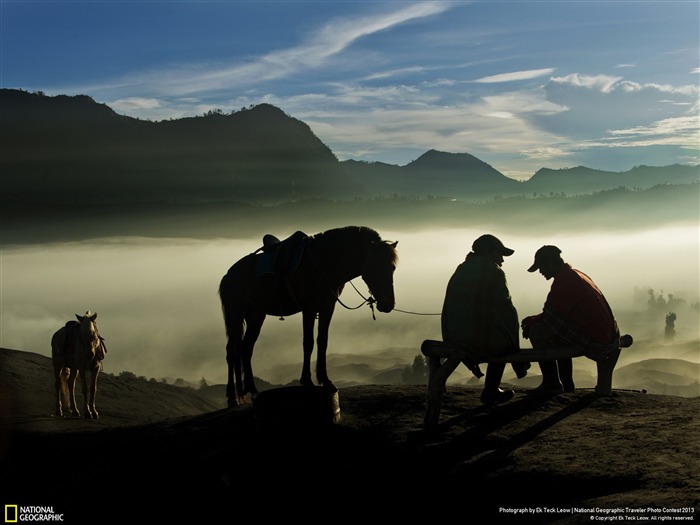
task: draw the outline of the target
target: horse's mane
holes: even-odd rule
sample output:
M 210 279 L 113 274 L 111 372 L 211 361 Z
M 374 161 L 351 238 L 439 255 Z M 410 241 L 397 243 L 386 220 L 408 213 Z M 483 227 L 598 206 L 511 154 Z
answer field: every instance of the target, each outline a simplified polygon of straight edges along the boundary
M 338 241 L 345 242 L 348 238 L 352 238 L 358 235 L 362 238 L 374 242 L 381 242 L 380 234 L 371 228 L 364 226 L 346 226 L 343 227 L 327 230 L 313 236 L 314 239 L 330 241 Z
M 329 244 L 340 243 L 346 244 L 349 239 L 355 239 L 359 237 L 362 241 L 370 243 L 381 243 L 391 249 L 391 259 L 395 265 L 398 261 L 398 255 L 394 247 L 387 241 L 383 241 L 379 233 L 370 227 L 362 226 L 345 226 L 321 232 L 312 236 L 312 240 L 317 240 L 323 243 L 328 242 Z

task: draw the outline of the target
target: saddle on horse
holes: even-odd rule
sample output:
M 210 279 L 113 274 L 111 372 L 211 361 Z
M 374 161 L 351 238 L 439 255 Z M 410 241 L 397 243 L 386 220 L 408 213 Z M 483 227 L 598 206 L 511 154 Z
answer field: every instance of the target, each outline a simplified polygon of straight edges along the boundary
M 74 320 L 69 320 L 56 334 L 56 346 L 58 356 L 67 356 L 70 351 L 74 346 L 75 341 L 79 336 L 79 331 L 80 323 Z M 98 333 L 100 344 L 97 350 L 96 359 L 103 360 L 107 352 L 105 341 L 105 339 Z
M 256 254 L 260 253 L 260 257 L 257 263 L 256 270 L 256 275 L 259 276 L 268 273 L 279 275 L 290 275 L 297 269 L 301 261 L 308 237 L 304 232 L 297 231 L 284 240 L 280 240 L 272 234 L 266 234 L 263 238 L 263 246 L 256 251 Z

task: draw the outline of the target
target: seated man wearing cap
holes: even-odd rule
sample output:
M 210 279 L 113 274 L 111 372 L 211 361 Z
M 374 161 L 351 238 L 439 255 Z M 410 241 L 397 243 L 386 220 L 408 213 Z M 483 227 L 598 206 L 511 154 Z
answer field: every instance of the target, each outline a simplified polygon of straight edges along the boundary
M 443 341 L 457 344 L 466 348 L 470 354 L 480 361 L 519 350 L 518 314 L 512 302 L 504 272 L 501 267 L 505 257 L 513 254 L 514 250 L 505 247 L 501 241 L 493 235 L 486 234 L 473 241 L 472 250 L 457 268 L 448 283 L 442 311 L 441 323 Z M 504 363 L 489 363 L 487 370 L 484 389 L 481 395 L 482 401 L 487 404 L 504 402 L 512 398 L 515 393 L 511 390 L 501 390 L 500 384 L 505 367 Z M 529 363 L 518 363 L 512 365 L 518 377 L 525 377 Z
M 539 270 L 546 280 L 553 279 L 542 313 L 524 318 L 521 324 L 524 339 L 530 339 L 533 349 L 545 348 L 572 347 L 580 348 L 592 359 L 618 345 L 619 341 L 619 330 L 611 309 L 599 288 L 587 275 L 564 262 L 560 256 L 561 251 L 557 246 L 542 246 L 535 254 L 533 265 L 528 269 L 529 273 Z M 572 359 L 568 358 L 551 361 L 538 362 L 543 376 L 542 384 L 527 393 L 557 393 L 574 391 Z

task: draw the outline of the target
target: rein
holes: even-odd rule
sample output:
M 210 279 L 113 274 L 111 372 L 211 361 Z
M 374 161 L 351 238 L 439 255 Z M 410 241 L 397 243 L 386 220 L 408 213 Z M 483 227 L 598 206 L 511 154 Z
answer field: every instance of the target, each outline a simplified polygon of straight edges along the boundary
M 344 307 L 349 310 L 355 310 L 361 308 L 365 304 L 369 304 L 372 314 L 373 320 L 377 320 L 376 319 L 374 308 L 374 303 L 376 303 L 376 299 L 370 295 L 369 298 L 365 298 L 359 290 L 357 289 L 352 281 L 349 281 L 352 286 L 358 294 L 364 301 L 356 307 L 353 308 L 346 306 L 340 299 L 338 295 L 337 299 L 338 303 Z

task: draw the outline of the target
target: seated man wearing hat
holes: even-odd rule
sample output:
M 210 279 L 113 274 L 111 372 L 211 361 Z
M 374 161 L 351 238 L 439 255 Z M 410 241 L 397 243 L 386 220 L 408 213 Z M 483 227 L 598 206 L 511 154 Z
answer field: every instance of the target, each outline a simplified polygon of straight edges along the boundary
M 493 235 L 485 234 L 474 241 L 471 251 L 457 268 L 448 283 L 442 311 L 441 323 L 443 341 L 457 344 L 468 349 L 469 354 L 480 360 L 485 360 L 519 350 L 518 314 L 512 302 L 505 274 L 501 268 L 504 258 L 513 254 L 514 250 L 505 247 L 501 241 Z M 484 389 L 481 395 L 482 402 L 489 404 L 507 401 L 515 394 L 512 390 L 501 390 L 500 384 L 505 367 L 504 363 L 489 363 L 487 369 Z M 530 363 L 516 363 L 513 367 L 518 377 L 525 377 Z
M 619 345 L 619 330 L 611 309 L 599 288 L 587 275 L 564 262 L 560 256 L 561 250 L 555 246 L 548 245 L 540 248 L 535 254 L 533 265 L 527 270 L 531 272 L 539 271 L 546 280 L 553 279 L 542 313 L 524 318 L 521 324 L 524 339 L 530 339 L 533 349 L 545 348 L 572 347 L 580 348 L 592 359 Z M 549 394 L 574 391 L 572 358 L 538 362 L 543 376 L 542 384 L 527 393 L 538 394 Z

